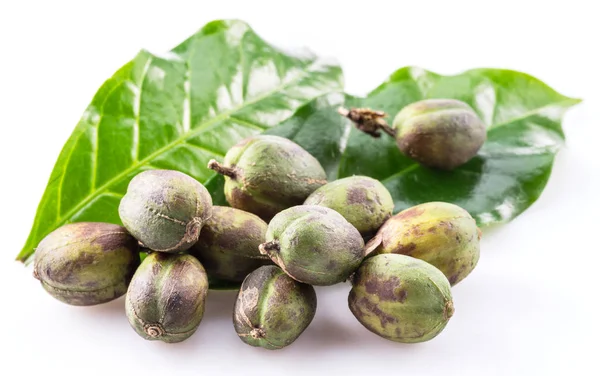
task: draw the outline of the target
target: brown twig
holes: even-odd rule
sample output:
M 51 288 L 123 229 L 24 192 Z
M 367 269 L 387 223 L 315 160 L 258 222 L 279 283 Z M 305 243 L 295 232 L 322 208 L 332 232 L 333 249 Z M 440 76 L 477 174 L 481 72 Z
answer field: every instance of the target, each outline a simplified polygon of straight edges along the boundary
M 213 160 L 210 160 L 207 166 L 208 168 L 213 170 L 222 175 L 226 176 L 230 178 L 235 179 L 237 174 L 234 168 L 227 167 L 222 165 L 218 162 L 216 160 L 212 159 Z
M 390 127 L 384 119 L 387 115 L 385 112 L 372 110 L 367 108 L 355 108 L 347 109 L 340 106 L 338 113 L 354 122 L 356 127 L 363 132 L 368 134 L 378 139 L 381 135 L 380 130 L 395 138 L 397 132 L 391 127 Z

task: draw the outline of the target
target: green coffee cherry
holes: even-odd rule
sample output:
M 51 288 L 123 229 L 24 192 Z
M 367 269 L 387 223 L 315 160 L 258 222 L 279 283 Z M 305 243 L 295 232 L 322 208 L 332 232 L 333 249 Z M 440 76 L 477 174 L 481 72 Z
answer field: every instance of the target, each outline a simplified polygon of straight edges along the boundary
M 393 253 L 408 255 L 425 261 L 433 265 L 445 274 L 451 285 L 455 285 L 467 276 L 476 267 L 480 254 L 480 239 L 481 233 L 474 220 L 467 211 L 453 204 L 441 202 L 431 202 L 412 207 L 397 214 L 386 222 L 381 228 L 377 234 L 366 246 L 367 252 L 372 254 Z
M 396 116 L 392 126 L 396 131 L 396 138 L 398 146 L 404 154 L 423 165 L 444 170 L 451 170 L 469 161 L 475 156 L 486 140 L 486 126 L 468 104 L 454 99 L 429 99 L 413 103 L 403 108 Z
M 358 267 L 364 256 L 363 251 L 364 243 L 359 231 L 335 211 L 325 207 L 310 205 L 303 205 L 286 209 L 275 216 L 269 224 L 266 236 L 267 242 L 260 246 L 261 252 L 267 255 L 290 276 L 298 281 L 314 285 L 330 285 L 345 281 Z
M 353 176 L 331 182 L 319 188 L 308 197 L 304 204 L 307 205 L 317 205 L 330 208 L 338 212 L 360 232 L 365 237 L 372 236 L 387 219 L 391 217 L 394 206 L 393 200 L 388 190 L 378 181 L 369 177 L 363 176 Z
M 408 343 L 424 342 L 437 336 L 445 327 L 454 312 L 450 286 L 445 276 L 433 266 L 423 261 L 403 255 L 391 254 L 383 254 L 366 259 L 353 277 L 353 286 L 348 298 L 349 308 L 362 325 L 375 334 L 392 341 Z
M 105 223 L 82 222 L 64 225 L 46 236 L 40 243 L 36 250 L 34 262 L 34 276 L 39 279 L 45 290 L 58 300 L 71 305 L 86 306 L 108 302 L 125 294 L 128 285 L 140 261 L 137 241 L 121 226 Z
M 202 227 L 212 212 L 212 200 L 210 194 L 204 186 L 189 176 L 178 171 L 164 170 L 149 170 L 139 174 L 131 180 L 126 195 L 122 198 L 119 208 L 119 215 L 125 227 L 146 247 L 156 251 L 167 252 L 178 252 L 187 250 L 197 241 Z
M 316 189 L 326 183 L 326 174 L 319 162 L 305 150 L 295 143 L 282 137 L 267 135 L 261 135 L 244 139 L 229 150 L 222 165 L 214 160 L 210 161 L 208 167 L 225 176 L 225 195 L 228 202 L 233 207 L 253 213 L 267 221 L 280 211 L 295 205 L 300 205 Z
M 203 317 L 208 286 L 207 274 L 197 259 L 190 255 L 155 252 L 147 256 L 136 272 L 127 291 L 126 300 L 126 313 L 132 327 L 140 336 L 148 340 L 158 340 L 169 343 L 180 342 L 188 338 L 196 331 Z
M 250 345 L 272 350 L 279 349 L 289 345 L 296 340 L 311 322 L 315 315 L 317 302 L 315 292 L 312 286 L 295 281 L 284 273 L 279 267 L 272 266 L 262 266 L 247 276 L 242 285 L 235 302 L 233 322 L 236 331 L 241 340 Z
M 380 137 L 382 131 L 388 135 L 395 138 L 399 149 L 406 155 L 422 165 L 443 170 L 451 170 L 471 160 L 477 153 L 484 143 L 487 136 L 487 130 L 485 125 L 471 107 L 462 101 L 451 99 L 428 99 L 413 103 L 403 108 L 396 116 L 391 127 L 385 121 L 386 113 L 365 108 L 339 109 L 339 113 L 353 121 L 358 129 L 376 138 Z
M 198 258 L 206 270 L 209 277 L 230 282 L 242 282 L 249 273 L 261 266 L 273 263 L 269 257 L 261 254 L 259 250 L 259 245 L 265 242 L 265 234 L 267 230 L 267 224 L 256 215 L 234 208 L 218 206 L 214 206 L 212 218 L 208 219 L 202 229 L 199 240 L 190 250 L 191 254 Z

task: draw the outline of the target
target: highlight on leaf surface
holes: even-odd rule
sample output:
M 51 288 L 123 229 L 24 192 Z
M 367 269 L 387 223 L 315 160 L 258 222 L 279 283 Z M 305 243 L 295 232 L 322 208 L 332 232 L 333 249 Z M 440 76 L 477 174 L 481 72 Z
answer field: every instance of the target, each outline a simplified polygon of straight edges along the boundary
M 106 222 L 120 224 L 117 208 L 129 182 L 139 172 L 150 169 L 174 169 L 185 173 L 205 184 L 215 174 L 205 166 L 211 158 L 222 158 L 230 147 L 243 138 L 260 133 L 290 117 L 296 108 L 319 95 L 342 88 L 342 74 L 340 68 L 309 53 L 296 56 L 281 51 L 264 41 L 245 22 L 230 20 L 210 22 L 199 31 L 163 56 L 142 51 L 104 83 L 92 100 L 58 158 L 41 201 L 28 239 L 17 259 L 26 262 L 43 236 L 65 223 L 84 221 Z

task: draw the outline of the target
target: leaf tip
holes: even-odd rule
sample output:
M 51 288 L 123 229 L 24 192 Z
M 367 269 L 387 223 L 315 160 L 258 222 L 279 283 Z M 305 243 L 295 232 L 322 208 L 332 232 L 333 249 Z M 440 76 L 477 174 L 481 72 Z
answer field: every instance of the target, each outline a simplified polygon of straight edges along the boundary
M 28 259 L 30 258 L 32 252 L 23 250 L 21 253 L 19 253 L 15 259 L 15 261 L 23 263 L 25 265 L 29 264 L 28 263 Z
M 201 28 L 201 32 L 205 35 L 209 35 L 228 30 L 234 28 L 243 28 L 247 30 L 250 29 L 249 25 L 245 22 L 241 20 L 237 19 L 225 19 L 221 20 L 216 20 L 209 22 Z
M 569 98 L 571 102 L 571 106 L 574 106 L 582 102 L 583 102 L 583 98 L 577 98 L 571 97 Z

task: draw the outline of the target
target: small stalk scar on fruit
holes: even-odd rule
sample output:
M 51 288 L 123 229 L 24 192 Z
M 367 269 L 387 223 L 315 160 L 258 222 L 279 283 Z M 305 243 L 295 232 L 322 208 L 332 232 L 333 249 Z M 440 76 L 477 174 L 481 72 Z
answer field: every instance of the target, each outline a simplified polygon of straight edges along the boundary
M 383 132 L 394 138 L 401 152 L 408 157 L 425 166 L 443 170 L 451 170 L 469 161 L 475 156 L 486 140 L 487 133 L 486 126 L 468 104 L 458 100 L 450 99 L 427 99 L 410 104 L 402 109 L 395 117 L 391 127 L 385 120 L 387 113 L 366 108 L 338 109 L 338 113 L 354 122 L 359 130 L 376 138 L 380 137 Z
M 278 241 L 274 240 L 273 241 L 267 242 L 260 245 L 259 244 L 259 249 L 261 253 L 266 255 L 274 253 L 279 251 L 280 250 L 280 246 Z

